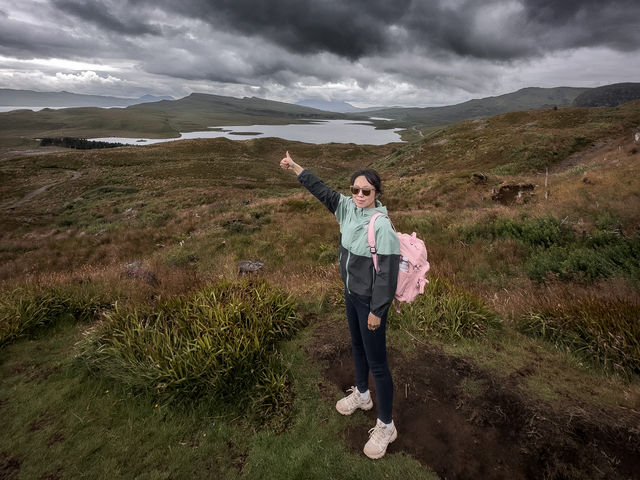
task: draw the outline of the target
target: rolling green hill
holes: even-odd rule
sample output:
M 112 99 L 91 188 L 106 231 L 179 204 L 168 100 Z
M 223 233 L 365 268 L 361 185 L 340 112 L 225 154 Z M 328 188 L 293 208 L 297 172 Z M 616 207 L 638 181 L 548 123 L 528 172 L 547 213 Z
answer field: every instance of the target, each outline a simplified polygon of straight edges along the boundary
M 421 125 L 430 127 L 446 125 L 467 119 L 483 117 L 508 112 L 563 106 L 569 106 L 577 96 L 589 89 L 583 88 L 564 87 L 550 88 L 536 88 L 532 87 L 522 89 L 512 93 L 498 96 L 472 100 L 459 104 L 441 107 L 411 108 L 397 108 L 376 110 L 368 114 L 397 120 L 401 126 Z
M 163 101 L 132 106 L 127 109 L 138 114 L 145 113 L 166 114 L 174 127 L 181 131 L 191 131 L 217 125 L 241 124 L 239 125 L 265 124 L 302 123 L 309 119 L 328 119 L 343 118 L 343 115 L 287 103 L 268 100 L 255 97 L 237 98 L 233 97 L 194 93 L 177 101 Z
M 108 96 L 77 94 L 64 91 L 58 92 L 43 92 L 28 90 L 4 89 L 0 89 L 0 105 L 5 106 L 32 107 L 102 107 L 125 106 L 146 102 L 153 102 L 165 99 L 169 99 L 172 97 L 156 97 L 149 94 L 139 98 L 127 98 Z
M 640 83 L 619 83 L 590 89 L 582 93 L 575 98 L 573 103 L 577 106 L 588 107 L 599 107 L 603 106 L 614 107 L 633 100 L 640 99 Z
M 210 126 L 229 125 L 279 124 L 302 123 L 309 119 L 325 119 L 346 118 L 341 115 L 295 105 L 256 98 L 239 98 L 200 94 L 194 94 L 179 100 L 139 104 L 125 108 L 107 109 L 88 107 L 56 110 L 46 109 L 36 112 L 29 110 L 19 110 L 0 114 L 0 144 L 9 145 L 32 144 L 34 138 L 64 136 L 77 137 L 120 136 L 126 137 L 177 138 L 181 132 L 204 130 Z

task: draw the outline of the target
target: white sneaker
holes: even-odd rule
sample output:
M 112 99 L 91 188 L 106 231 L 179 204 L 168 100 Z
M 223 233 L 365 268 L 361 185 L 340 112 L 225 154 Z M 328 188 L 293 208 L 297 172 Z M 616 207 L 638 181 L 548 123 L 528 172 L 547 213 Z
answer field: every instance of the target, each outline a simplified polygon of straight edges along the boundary
M 397 438 L 397 431 L 394 424 L 388 427 L 379 419 L 377 419 L 376 426 L 368 431 L 370 436 L 363 450 L 365 454 L 372 459 L 377 459 L 381 458 L 385 455 L 388 445 Z
M 353 386 L 346 391 L 353 393 L 339 400 L 336 404 L 336 408 L 338 412 L 344 415 L 351 415 L 356 409 L 368 410 L 372 408 L 373 404 L 370 393 L 366 401 L 362 396 L 356 387 Z

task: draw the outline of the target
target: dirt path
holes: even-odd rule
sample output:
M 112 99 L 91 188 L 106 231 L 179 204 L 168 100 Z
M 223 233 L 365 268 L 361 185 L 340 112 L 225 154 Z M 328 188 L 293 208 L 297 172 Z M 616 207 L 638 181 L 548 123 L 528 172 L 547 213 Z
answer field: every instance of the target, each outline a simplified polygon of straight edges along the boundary
M 447 480 L 490 479 L 640 479 L 640 432 L 637 425 L 626 424 L 612 412 L 599 411 L 584 405 L 566 404 L 560 408 L 527 400 L 517 386 L 530 372 L 524 370 L 506 379 L 497 379 L 477 368 L 471 361 L 450 357 L 433 346 L 423 345 L 414 358 L 406 358 L 399 352 L 390 349 L 389 354 L 395 385 L 394 418 L 399 434 L 398 438 L 389 448 L 389 453 L 406 452 Z M 314 340 L 307 352 L 313 361 L 325 366 L 327 382 L 321 388 L 328 401 L 335 402 L 340 394 L 353 384 L 350 343 L 346 325 L 324 324 L 314 333 Z M 344 440 L 354 452 L 360 452 L 367 439 L 367 427 L 345 428 Z M 366 417 L 371 426 L 376 418 L 375 408 L 370 411 L 357 413 Z M 463 385 L 477 386 L 472 395 Z
M 33 198 L 43 193 L 52 187 L 58 185 L 67 181 L 74 180 L 80 177 L 81 173 L 77 171 L 69 171 L 71 174 L 71 178 L 66 179 L 54 183 L 48 184 L 33 191 L 24 196 L 23 198 L 5 208 L 12 210 L 31 200 Z

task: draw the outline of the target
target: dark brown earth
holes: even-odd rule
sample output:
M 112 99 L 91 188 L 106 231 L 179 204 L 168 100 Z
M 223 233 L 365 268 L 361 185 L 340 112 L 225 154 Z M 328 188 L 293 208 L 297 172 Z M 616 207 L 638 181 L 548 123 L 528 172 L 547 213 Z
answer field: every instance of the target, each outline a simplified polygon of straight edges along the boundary
M 497 378 L 475 366 L 471 360 L 451 357 L 435 346 L 420 343 L 411 359 L 394 349 L 389 349 L 389 360 L 394 379 L 394 420 L 399 432 L 398 439 L 389 446 L 388 454 L 403 452 L 412 456 L 446 480 L 467 479 L 640 479 L 640 416 L 622 418 L 618 415 L 589 406 L 567 403 L 550 405 L 527 399 L 517 385 L 531 372 L 524 369 L 506 378 Z M 328 385 L 321 389 L 330 402 L 341 398 L 337 390 L 345 391 L 354 383 L 349 336 L 346 324 L 324 323 L 314 331 L 314 339 L 307 351 L 312 360 L 323 365 Z M 345 427 L 344 438 L 350 449 L 360 453 L 367 439 L 367 427 Z M 372 427 L 376 421 L 375 389 L 372 378 L 370 382 L 374 396 L 374 409 L 356 414 L 365 416 Z M 464 383 L 483 386 L 470 393 L 468 388 L 460 388 Z
M 0 453 L 0 480 L 8 479 L 11 478 L 19 472 L 21 464 L 20 460 L 18 458 L 12 457 L 2 453 Z

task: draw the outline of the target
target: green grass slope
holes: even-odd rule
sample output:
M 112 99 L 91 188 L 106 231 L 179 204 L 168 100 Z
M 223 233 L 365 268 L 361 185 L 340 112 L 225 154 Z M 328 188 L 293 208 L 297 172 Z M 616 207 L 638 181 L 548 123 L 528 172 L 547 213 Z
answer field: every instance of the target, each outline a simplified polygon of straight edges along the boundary
M 621 83 L 617 84 L 607 85 L 588 90 L 582 93 L 575 98 L 573 103 L 575 106 L 588 107 L 614 107 L 624 103 L 640 99 L 640 83 Z
M 0 163 L 0 293 L 0 320 L 8 334 L 1 351 L 0 415 L 8 420 L 6 441 L 0 443 L 0 462 L 27 477 L 84 472 L 99 477 L 112 470 L 125 477 L 173 478 L 217 475 L 221 478 L 307 477 L 434 478 L 430 469 L 404 453 L 394 453 L 375 465 L 345 446 L 344 437 L 357 428 L 367 437 L 362 418 L 337 419 L 332 409 L 338 390 L 306 355 L 317 331 L 324 332 L 322 348 L 329 357 L 342 348 L 331 329 L 343 327 L 342 287 L 336 263 L 339 234 L 334 217 L 278 165 L 285 151 L 340 192 L 347 193 L 349 174 L 361 165 L 378 168 L 385 183 L 384 202 L 398 231 L 416 231 L 426 242 L 432 267 L 428 295 L 390 320 L 389 344 L 397 358 L 419 358 L 426 350 L 443 352 L 456 365 L 473 364 L 464 377 L 478 370 L 490 372 L 491 388 L 509 389 L 508 403 L 524 397 L 537 416 L 525 419 L 528 430 L 557 415 L 564 422 L 552 435 L 577 422 L 582 431 L 614 432 L 621 441 L 621 462 L 602 460 L 619 479 L 631 470 L 640 398 L 638 329 L 640 305 L 640 179 L 640 151 L 632 136 L 640 123 L 638 102 L 611 108 L 569 108 L 515 112 L 451 125 L 413 143 L 380 146 L 312 145 L 270 138 L 244 141 L 201 139 L 138 148 L 61 152 L 31 157 L 12 157 Z M 249 258 L 264 262 L 259 281 L 295 300 L 299 333 L 273 346 L 258 369 L 237 350 L 250 356 L 264 329 L 278 329 L 245 308 L 253 302 L 248 291 L 216 302 L 201 296 L 213 284 L 239 281 L 238 262 Z M 245 370 L 230 372 L 254 382 L 243 402 L 201 403 L 188 389 L 211 381 L 202 370 L 183 367 L 209 350 L 212 364 L 230 358 Z M 504 185 L 533 184 L 531 193 L 506 204 L 492 200 L 492 191 Z M 179 403 L 169 403 L 155 369 L 164 369 L 175 389 L 186 386 Z M 243 344 L 229 344 L 223 331 L 205 325 L 224 314 L 223 328 L 243 331 Z M 460 409 L 480 398 L 483 383 L 469 378 Z M 276 399 L 268 416 L 262 417 L 250 398 Z M 127 266 L 135 261 L 154 277 L 130 274 Z M 196 319 L 209 334 L 189 336 Z M 125 377 L 156 382 L 137 389 Z M 406 379 L 422 376 L 424 371 L 406 371 Z
M 515 92 L 498 96 L 472 100 L 459 104 L 441 107 L 380 109 L 369 113 L 376 116 L 394 119 L 404 126 L 419 125 L 430 127 L 446 125 L 468 119 L 489 116 L 509 112 L 543 108 L 547 108 L 551 106 L 566 106 L 571 105 L 575 97 L 589 89 L 569 87 L 543 88 L 530 87 L 519 90 Z

